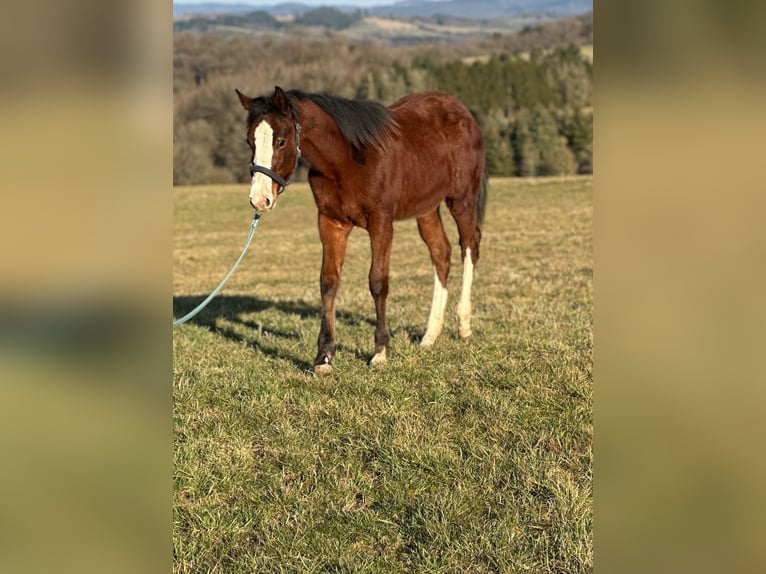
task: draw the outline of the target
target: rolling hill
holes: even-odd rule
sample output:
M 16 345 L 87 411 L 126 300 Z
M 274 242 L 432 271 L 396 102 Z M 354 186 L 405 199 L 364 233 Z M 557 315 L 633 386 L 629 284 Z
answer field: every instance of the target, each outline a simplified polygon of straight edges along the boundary
M 415 0 L 403 0 L 393 3 L 384 3 L 362 11 L 370 15 L 383 15 L 403 17 L 430 16 L 448 16 L 472 19 L 480 19 L 525 15 L 544 15 L 550 19 L 579 14 L 592 10 L 593 5 L 592 0 L 445 0 L 436 1 Z M 246 3 L 220 3 L 212 2 L 199 4 L 174 3 L 173 8 L 174 19 L 204 14 L 232 14 L 252 12 L 261 10 L 276 16 L 296 16 L 314 9 L 315 7 L 300 3 L 285 3 L 273 5 L 261 5 L 256 2 Z M 334 7 L 343 12 L 354 12 L 360 9 L 351 5 Z
M 301 36 L 321 37 L 328 29 L 340 34 L 352 42 L 373 40 L 398 45 L 411 45 L 429 42 L 448 43 L 476 40 L 492 35 L 506 35 L 516 32 L 524 35 L 521 49 L 551 45 L 550 36 L 557 36 L 556 44 L 562 44 L 561 40 L 580 45 L 592 43 L 592 11 L 576 16 L 564 17 L 549 13 L 522 13 L 498 15 L 484 18 L 469 18 L 453 15 L 418 15 L 406 16 L 366 11 L 343 12 L 334 8 L 320 7 L 296 14 L 279 14 L 263 10 L 240 13 L 223 13 L 189 14 L 174 20 L 174 32 L 212 33 L 221 35 L 258 37 L 262 35 L 279 36 L 289 35 L 299 27 Z M 444 2 L 444 4 L 457 4 L 460 2 Z M 304 6 L 293 4 L 280 6 Z M 514 0 L 520 5 L 521 0 Z M 418 5 L 423 2 L 415 0 Z

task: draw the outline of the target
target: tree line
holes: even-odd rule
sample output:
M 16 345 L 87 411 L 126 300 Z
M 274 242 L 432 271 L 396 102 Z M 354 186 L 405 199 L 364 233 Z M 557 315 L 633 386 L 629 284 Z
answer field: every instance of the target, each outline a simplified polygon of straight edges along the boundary
M 259 10 L 243 13 L 232 13 L 226 14 L 194 16 L 174 21 L 173 26 L 174 32 L 192 31 L 204 33 L 219 30 L 226 27 L 248 30 L 281 30 L 299 26 L 313 26 L 324 27 L 335 30 L 342 30 L 350 27 L 361 20 L 364 13 L 360 10 L 353 12 L 343 12 L 330 7 L 318 7 L 297 16 L 292 22 L 286 23 L 278 20 L 267 11 Z
M 174 39 L 174 184 L 231 183 L 248 181 L 249 150 L 244 141 L 244 115 L 234 93 L 235 87 L 253 96 L 268 93 L 274 85 L 314 92 L 328 92 L 341 96 L 373 99 L 389 104 L 405 94 L 432 88 L 456 95 L 476 114 L 484 134 L 489 175 L 508 176 L 538 176 L 592 173 L 592 64 L 575 45 L 512 52 L 496 48 L 505 38 L 490 39 L 470 46 L 450 45 L 392 46 L 375 43 L 352 43 L 329 30 L 323 38 L 226 37 L 210 34 L 177 33 Z

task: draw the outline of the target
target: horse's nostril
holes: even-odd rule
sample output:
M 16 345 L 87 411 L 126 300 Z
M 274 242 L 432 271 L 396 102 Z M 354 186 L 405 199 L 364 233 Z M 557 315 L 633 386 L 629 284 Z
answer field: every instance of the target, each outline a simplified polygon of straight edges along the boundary
M 267 197 L 265 198 L 264 199 L 266 208 L 270 208 L 271 206 L 271 200 Z

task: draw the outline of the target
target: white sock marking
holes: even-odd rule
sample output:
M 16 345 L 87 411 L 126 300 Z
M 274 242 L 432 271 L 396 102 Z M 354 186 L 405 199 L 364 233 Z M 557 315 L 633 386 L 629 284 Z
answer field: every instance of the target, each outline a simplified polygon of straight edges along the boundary
M 432 303 L 426 331 L 421 343 L 422 346 L 428 346 L 432 345 L 443 330 L 444 316 L 448 295 L 448 290 L 442 286 L 434 267 L 434 289 Z
M 461 296 L 458 307 L 459 329 L 459 337 L 466 338 L 471 335 L 471 329 L 470 325 L 471 317 L 471 293 L 473 277 L 473 265 L 470 248 L 466 249 L 463 268 L 463 272 Z

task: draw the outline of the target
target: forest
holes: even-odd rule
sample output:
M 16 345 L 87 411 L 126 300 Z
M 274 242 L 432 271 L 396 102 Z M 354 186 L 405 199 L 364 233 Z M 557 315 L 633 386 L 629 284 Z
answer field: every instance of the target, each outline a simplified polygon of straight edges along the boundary
M 530 177 L 592 173 L 593 76 L 592 53 L 592 13 L 562 21 L 543 24 L 507 34 L 494 33 L 480 40 L 399 45 L 376 41 L 352 41 L 327 26 L 318 34 L 314 28 L 293 27 L 289 34 L 262 33 L 249 35 L 177 30 L 174 35 L 174 185 L 246 182 L 248 178 L 249 151 L 244 139 L 244 115 L 233 89 L 237 88 L 250 95 L 266 95 L 275 85 L 315 92 L 326 92 L 345 97 L 374 99 L 389 104 L 409 92 L 434 89 L 456 95 L 476 114 L 484 134 L 489 175 Z M 305 165 L 297 177 L 305 175 Z

